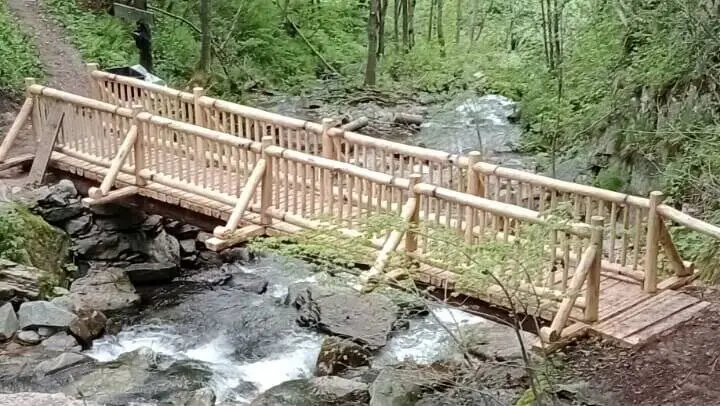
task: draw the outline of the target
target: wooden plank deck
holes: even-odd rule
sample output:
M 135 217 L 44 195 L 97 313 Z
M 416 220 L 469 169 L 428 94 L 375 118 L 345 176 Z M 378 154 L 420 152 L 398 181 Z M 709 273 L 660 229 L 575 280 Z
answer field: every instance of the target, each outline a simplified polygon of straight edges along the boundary
M 589 325 L 589 331 L 628 346 L 642 343 L 673 328 L 706 308 L 709 304 L 686 294 L 668 289 L 654 295 L 646 294 L 638 283 L 603 275 L 601 282 L 601 290 L 598 322 Z M 139 188 L 139 195 L 181 207 L 188 210 L 218 219 L 218 224 L 227 220 L 233 208 L 229 205 L 155 183 L 151 181 L 147 186 Z M 412 273 L 412 277 L 421 282 L 488 302 L 503 305 L 502 298 L 481 292 L 465 291 L 458 286 L 458 274 L 424 264 Z M 108 169 L 54 151 L 51 163 L 51 167 L 100 183 Z M 306 215 L 317 214 L 321 206 L 318 195 L 312 197 L 317 200 L 312 204 L 304 198 L 305 208 L 294 191 L 274 189 L 273 194 L 277 199 L 276 206 L 281 208 L 296 207 Z M 236 174 L 210 180 L 219 193 L 222 189 L 223 182 L 240 185 L 245 176 L 241 169 Z M 268 229 L 268 233 L 283 233 L 299 231 L 298 227 L 275 219 Z M 348 204 L 343 217 L 347 225 L 355 222 L 359 216 L 365 215 L 363 208 Z M 134 176 L 120 172 L 115 185 L 117 188 L 134 185 Z M 550 321 L 556 308 L 540 306 L 535 313 Z M 250 211 L 245 213 L 243 220 L 246 224 L 259 223 L 259 213 Z M 582 321 L 582 309 L 574 308 L 571 314 L 571 321 Z

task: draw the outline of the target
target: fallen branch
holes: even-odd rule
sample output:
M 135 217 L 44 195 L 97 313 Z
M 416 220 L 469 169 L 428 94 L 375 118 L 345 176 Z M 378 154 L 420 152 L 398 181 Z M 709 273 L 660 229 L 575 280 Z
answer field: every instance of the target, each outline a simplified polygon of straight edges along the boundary
M 341 126 L 342 129 L 346 131 L 355 131 L 364 127 L 368 125 L 369 124 L 369 120 L 366 116 L 362 116 Z
M 423 117 L 419 115 L 410 114 L 406 113 L 395 113 L 393 117 L 393 122 L 400 124 L 408 124 L 421 125 L 423 122 Z

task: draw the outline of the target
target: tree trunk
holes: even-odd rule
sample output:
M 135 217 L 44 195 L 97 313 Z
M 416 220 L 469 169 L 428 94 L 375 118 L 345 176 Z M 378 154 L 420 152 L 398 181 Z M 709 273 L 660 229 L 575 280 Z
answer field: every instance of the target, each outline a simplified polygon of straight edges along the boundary
M 430 43 L 432 39 L 433 27 L 434 10 L 436 2 L 436 0 L 430 0 L 430 4 L 429 19 L 427 34 L 427 42 Z
M 474 41 L 477 22 L 477 14 L 479 11 L 479 4 L 480 0 L 473 0 L 473 4 L 471 13 L 471 27 L 469 35 L 470 42 L 473 43 Z
M 401 0 L 402 22 L 402 37 L 403 51 L 408 52 L 410 47 L 409 42 L 409 18 L 408 14 L 409 2 L 411 0 Z
M 399 45 L 400 41 L 399 32 L 399 25 L 400 13 L 403 0 L 395 0 L 393 14 L 394 31 L 394 36 L 395 48 L 396 52 L 399 51 Z
M 379 2 L 382 0 L 371 0 L 368 22 L 368 30 L 367 28 L 368 40 L 367 51 L 368 51 L 364 85 L 366 86 L 375 86 L 376 82 L 377 55 L 378 47 L 378 24 L 380 9 Z
M 459 45 L 460 39 L 461 28 L 462 20 L 462 11 L 461 6 L 462 8 L 463 4 L 462 0 L 457 0 L 456 5 L 456 22 L 455 39 L 455 43 Z
M 388 6 L 390 0 L 379 0 L 383 3 L 380 9 L 380 14 L 378 24 L 378 46 L 377 53 L 378 59 L 384 55 L 385 49 L 385 25 Z
M 210 69 L 211 51 L 211 33 L 210 29 L 211 11 L 210 0 L 200 0 L 200 18 L 201 40 L 201 45 L 200 58 L 198 68 L 202 73 L 208 73 Z
M 409 18 L 408 26 L 409 36 L 408 34 L 409 40 L 409 46 L 411 50 L 414 47 L 415 43 L 414 19 L 415 0 L 407 0 L 408 4 L 408 20 Z
M 441 56 L 445 56 L 445 43 L 443 25 L 443 6 L 444 0 L 437 0 L 437 27 L 438 41 L 440 46 L 440 50 Z

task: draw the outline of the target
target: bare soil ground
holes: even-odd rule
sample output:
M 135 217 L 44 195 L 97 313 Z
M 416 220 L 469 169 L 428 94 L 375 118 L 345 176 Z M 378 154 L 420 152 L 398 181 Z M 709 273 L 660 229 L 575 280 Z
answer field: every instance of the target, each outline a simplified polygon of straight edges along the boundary
M 573 378 L 585 380 L 598 391 L 613 392 L 617 406 L 633 405 L 652 406 L 720 406 L 720 306 L 720 295 L 717 291 L 690 286 L 687 291 L 713 304 L 695 318 L 681 324 L 678 328 L 639 347 L 633 349 L 621 348 L 598 339 L 583 340 L 565 348 L 556 358 L 564 366 L 564 370 Z
M 86 95 L 88 90 L 84 67 L 80 54 L 70 43 L 64 29 L 54 22 L 42 10 L 40 0 L 6 0 L 9 8 L 29 35 L 34 39 L 43 65 L 46 73 L 46 79 L 43 84 L 81 95 Z M 0 135 L 4 136 L 9 129 L 21 105 L 21 101 L 14 98 L 9 95 L 0 93 Z M 14 143 L 9 156 L 35 152 L 36 143 L 32 135 L 31 124 L 27 124 Z M 19 176 L 18 170 L 10 170 L 0 174 L 0 180 Z

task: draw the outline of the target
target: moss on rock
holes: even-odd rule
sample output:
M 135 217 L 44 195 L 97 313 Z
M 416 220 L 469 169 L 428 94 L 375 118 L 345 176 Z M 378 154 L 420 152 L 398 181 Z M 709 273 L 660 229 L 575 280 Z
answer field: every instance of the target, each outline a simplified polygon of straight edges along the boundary
M 39 278 L 41 295 L 45 296 L 50 294 L 55 286 L 64 286 L 66 282 L 66 274 L 64 266 L 68 256 L 69 239 L 66 234 L 52 226 L 20 204 L 11 202 L 1 202 L 0 207 L 0 257 L 21 264 L 31 266 L 43 271 L 43 275 Z

